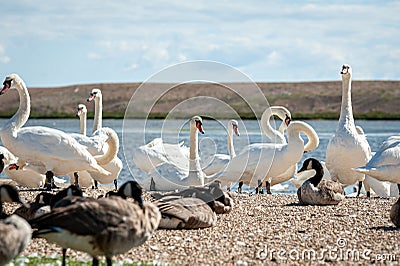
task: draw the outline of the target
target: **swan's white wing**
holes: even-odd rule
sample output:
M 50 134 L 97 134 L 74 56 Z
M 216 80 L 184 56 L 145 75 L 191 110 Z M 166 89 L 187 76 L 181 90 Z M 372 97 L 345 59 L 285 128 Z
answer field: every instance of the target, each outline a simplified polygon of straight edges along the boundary
M 103 154 L 102 149 L 103 145 L 94 139 L 84 135 L 76 133 L 71 133 L 70 136 L 75 139 L 78 143 L 82 145 L 88 149 L 89 153 L 93 155 L 94 156 Z
M 18 131 L 18 138 L 19 150 L 24 149 L 27 151 L 31 151 L 32 153 L 28 155 L 26 151 L 21 153 L 25 153 L 24 156 L 34 157 L 38 155 L 45 154 L 46 156 L 57 157 L 63 160 L 67 160 L 76 159 L 78 154 L 83 154 L 86 150 L 83 146 L 77 143 L 73 138 L 61 131 L 55 129 L 42 127 L 26 127 Z
M 229 155 L 225 154 L 216 154 L 212 157 L 208 158 L 200 163 L 205 174 L 210 175 L 217 173 L 221 171 L 226 167 L 230 160 L 231 159 Z
M 165 162 L 169 162 L 178 165 L 183 168 L 186 167 L 188 168 L 189 148 L 183 145 L 183 143 L 176 144 L 172 144 L 164 143 L 161 138 L 156 138 L 151 142 L 136 149 L 133 154 L 133 158 L 135 163 L 137 167 L 146 172 L 150 172 L 154 170 L 156 166 L 160 164 Z
M 183 189 L 183 186 L 192 185 L 199 185 L 197 184 L 188 184 L 186 181 L 189 174 L 188 168 L 182 168 L 178 167 L 174 164 L 166 162 L 159 165 L 154 170 L 149 173 L 150 179 L 151 177 L 155 185 L 155 190 L 163 191 L 167 191 L 179 189 Z
M 121 160 L 117 157 L 115 157 L 112 161 L 104 165 L 101 165 L 104 169 L 111 173 L 111 175 L 106 175 L 90 171 L 89 172 L 92 178 L 102 184 L 107 184 L 111 183 L 116 179 L 117 179 L 123 167 L 123 164 Z
M 5 160 L 4 161 L 6 166 L 17 163 L 18 159 L 18 158 L 11 153 L 8 149 L 2 146 L 0 146 L 0 154 L 3 154 Z

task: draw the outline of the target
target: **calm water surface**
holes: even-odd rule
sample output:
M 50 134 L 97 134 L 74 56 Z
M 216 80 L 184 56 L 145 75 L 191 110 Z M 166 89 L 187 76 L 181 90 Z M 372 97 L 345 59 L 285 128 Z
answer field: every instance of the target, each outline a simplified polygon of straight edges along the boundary
M 147 174 L 138 169 L 133 162 L 132 157 L 132 153 L 135 148 L 148 142 L 157 137 L 163 136 L 164 141 L 171 143 L 176 143 L 182 141 L 189 146 L 189 126 L 187 121 L 181 120 L 137 120 L 119 120 L 103 119 L 103 127 L 110 127 L 114 129 L 120 138 L 120 142 L 121 146 L 118 155 L 124 163 L 124 167 L 119 178 L 121 183 L 127 180 L 134 178 L 140 181 L 146 178 Z M 206 133 L 199 136 L 199 142 L 200 154 L 203 159 L 215 153 L 227 153 L 227 149 L 226 132 L 225 128 L 228 121 L 204 120 L 203 126 Z M 357 121 L 357 125 L 361 126 L 364 130 L 372 150 L 375 151 L 386 138 L 393 135 L 397 135 L 400 131 L 400 121 Z M 315 129 L 319 136 L 320 140 L 320 144 L 317 149 L 309 153 L 305 154 L 302 161 L 310 157 L 314 157 L 325 161 L 325 154 L 327 145 L 330 138 L 336 129 L 337 121 L 330 121 L 310 120 L 305 122 L 307 122 Z M 258 122 L 254 120 L 244 120 L 239 123 L 240 137 L 234 137 L 234 142 L 236 153 L 248 144 L 260 142 L 268 142 L 270 141 L 261 134 Z M 52 127 L 68 132 L 79 132 L 79 120 L 75 119 L 30 119 L 27 124 L 28 126 L 36 125 Z M 287 182 L 275 187 L 276 192 L 290 193 L 294 193 L 295 189 L 289 182 Z M 88 121 L 88 132 L 91 132 L 92 122 Z M 0 125 L 5 123 L 7 119 L 0 119 Z M 3 172 L 0 177 L 5 177 Z

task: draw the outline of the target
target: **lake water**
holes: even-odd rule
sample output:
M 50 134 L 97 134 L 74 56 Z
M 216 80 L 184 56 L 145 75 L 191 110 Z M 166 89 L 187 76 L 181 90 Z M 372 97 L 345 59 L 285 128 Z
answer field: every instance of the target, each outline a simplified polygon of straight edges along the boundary
M 114 129 L 120 138 L 120 142 L 121 146 L 118 155 L 124 163 L 124 167 L 119 178 L 120 184 L 127 180 L 135 178 L 140 181 L 147 178 L 147 174 L 137 168 L 133 162 L 132 153 L 135 148 L 148 142 L 157 137 L 162 136 L 165 142 L 176 143 L 182 141 L 189 146 L 189 129 L 188 121 L 180 120 L 141 120 L 137 119 L 121 120 L 103 119 L 103 127 L 110 127 Z M 227 153 L 226 129 L 225 128 L 228 121 L 204 120 L 203 126 L 206 133 L 203 135 L 199 135 L 199 142 L 200 154 L 203 159 L 215 153 Z M 361 120 L 356 123 L 363 128 L 371 147 L 374 152 L 386 138 L 399 133 L 400 125 L 400 121 L 363 121 Z M 319 147 L 315 150 L 309 153 L 304 154 L 302 161 L 310 157 L 314 157 L 320 160 L 325 160 L 325 154 L 328 142 L 330 138 L 336 129 L 337 121 L 308 120 L 307 122 L 315 129 L 320 139 Z M 258 122 L 254 120 L 245 120 L 239 122 L 240 137 L 234 136 L 234 142 L 236 154 L 245 146 L 251 143 L 266 142 L 270 141 L 261 134 Z M 79 132 L 79 119 L 30 119 L 26 125 L 35 125 L 46 126 L 59 129 L 68 132 Z M 274 188 L 276 192 L 289 193 L 295 193 L 295 188 L 288 182 Z M 89 120 L 87 125 L 90 130 L 92 126 L 92 121 Z M 7 119 L 0 119 L 0 125 L 3 125 Z M 5 177 L 3 172 L 0 177 Z

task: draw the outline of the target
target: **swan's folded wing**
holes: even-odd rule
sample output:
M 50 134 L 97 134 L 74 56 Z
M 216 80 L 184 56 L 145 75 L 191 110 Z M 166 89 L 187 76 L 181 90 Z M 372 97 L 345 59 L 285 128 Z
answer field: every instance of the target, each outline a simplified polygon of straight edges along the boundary
M 35 154 L 31 154 L 27 156 L 40 156 L 40 154 L 49 154 L 53 157 L 59 158 L 61 160 L 67 160 L 76 159 L 77 153 L 83 154 L 87 154 L 88 152 L 86 148 L 78 143 L 77 141 L 67 134 L 61 131 L 55 129 L 36 126 L 38 127 L 29 127 L 23 128 L 18 132 L 19 144 L 20 144 L 19 149 L 26 149 L 26 151 L 30 151 L 33 146 Z

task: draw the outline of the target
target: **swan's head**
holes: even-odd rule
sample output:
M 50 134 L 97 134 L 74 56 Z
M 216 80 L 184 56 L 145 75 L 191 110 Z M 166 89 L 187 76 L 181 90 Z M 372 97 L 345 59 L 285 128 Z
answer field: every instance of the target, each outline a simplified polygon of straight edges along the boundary
M 350 78 L 352 74 L 352 70 L 350 66 L 351 65 L 345 64 L 342 67 L 342 68 L 341 72 L 340 72 L 343 78 Z
M 202 118 L 199 116 L 194 116 L 191 120 L 190 122 L 191 126 L 195 126 L 198 130 L 199 132 L 203 134 L 205 133 L 202 126 L 203 122 L 202 124 Z
M 10 89 L 15 88 L 16 83 L 20 83 L 21 79 L 17 74 L 11 74 L 6 77 L 4 82 L 3 83 L 3 87 L 0 92 L 0 96 L 1 95 L 5 93 Z
M 305 171 L 314 170 L 315 172 L 315 174 L 308 180 L 315 186 L 317 186 L 320 182 L 321 181 L 324 174 L 324 172 L 322 164 L 316 159 L 312 158 L 309 158 L 304 161 L 302 166 L 300 170 L 297 172 L 300 173 Z
M 75 114 L 79 117 L 80 117 L 85 114 L 87 113 L 87 109 L 85 105 L 83 104 L 79 104 L 77 108 L 77 113 Z
M 2 184 L 4 185 L 0 185 L 0 202 L 13 202 L 20 203 L 28 207 L 26 203 L 20 198 L 17 188 L 11 185 L 7 184 Z
M 235 135 L 240 136 L 240 133 L 238 128 L 238 124 L 237 120 L 230 120 L 230 123 L 232 127 L 233 131 L 235 134 Z
M 90 93 L 89 97 L 88 97 L 87 101 L 90 102 L 96 98 L 100 99 L 102 96 L 101 90 L 97 88 L 94 88 Z
M 286 108 L 282 106 L 272 106 L 271 109 L 272 114 L 278 116 L 281 120 L 285 122 L 286 126 L 290 126 L 289 125 L 291 121 L 292 120 L 290 111 Z

